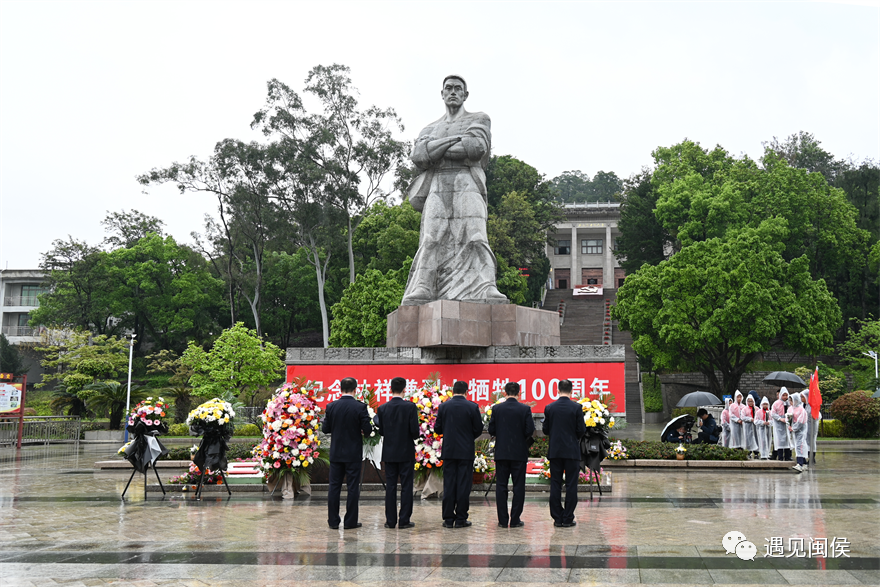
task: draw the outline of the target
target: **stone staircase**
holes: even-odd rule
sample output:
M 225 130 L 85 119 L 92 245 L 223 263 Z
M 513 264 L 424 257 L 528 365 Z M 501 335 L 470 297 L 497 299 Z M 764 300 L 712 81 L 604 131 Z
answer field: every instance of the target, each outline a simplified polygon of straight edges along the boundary
M 572 290 L 549 290 L 545 299 L 544 310 L 558 310 L 561 301 L 564 305 L 564 319 L 560 331 L 562 345 L 588 345 L 619 344 L 625 346 L 625 381 L 627 421 L 631 423 L 642 423 L 642 405 L 637 358 L 632 348 L 632 339 L 629 333 L 618 330 L 616 321 L 611 321 L 607 313 L 616 298 L 616 291 L 607 291 L 601 296 L 572 297 Z

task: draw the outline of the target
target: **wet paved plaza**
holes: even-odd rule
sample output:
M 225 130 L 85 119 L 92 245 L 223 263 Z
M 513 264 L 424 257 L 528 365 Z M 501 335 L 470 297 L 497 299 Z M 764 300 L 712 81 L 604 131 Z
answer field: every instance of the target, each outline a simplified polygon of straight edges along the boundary
M 119 498 L 129 473 L 93 470 L 94 461 L 115 458 L 116 445 L 80 445 L 0 450 L 0 586 L 101 585 L 261 586 L 266 585 L 457 585 L 579 583 L 589 585 L 880 585 L 880 451 L 821 446 L 817 465 L 801 476 L 787 471 L 613 470 L 614 494 L 600 498 L 580 497 L 575 528 L 555 528 L 549 516 L 546 493 L 528 493 L 521 529 L 498 528 L 494 500 L 475 493 L 471 501 L 471 529 L 442 529 L 438 499 L 416 500 L 413 530 L 385 530 L 382 494 L 370 493 L 362 495 L 359 530 L 328 529 L 325 493 L 290 501 L 246 494 L 209 494 L 199 503 L 184 494 L 143 498 L 141 479 L 136 478 L 123 503 Z M 724 551 L 721 537 L 735 529 L 758 547 L 755 561 L 744 561 Z M 809 549 L 829 548 L 826 557 Z M 774 557 L 763 556 L 773 544 Z M 172 473 L 160 470 L 164 481 Z

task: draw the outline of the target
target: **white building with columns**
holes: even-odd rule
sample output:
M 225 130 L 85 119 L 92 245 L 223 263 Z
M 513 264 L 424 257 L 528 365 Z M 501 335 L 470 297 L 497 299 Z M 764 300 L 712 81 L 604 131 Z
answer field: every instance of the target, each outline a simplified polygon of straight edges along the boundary
M 623 282 L 625 275 L 614 255 L 616 240 L 619 235 L 618 222 L 620 215 L 620 204 L 608 202 L 591 202 L 579 204 L 568 204 L 564 206 L 565 220 L 555 226 L 555 247 L 547 245 L 547 256 L 551 263 L 550 284 L 552 289 L 573 289 L 580 286 L 593 285 L 608 290 L 616 290 Z

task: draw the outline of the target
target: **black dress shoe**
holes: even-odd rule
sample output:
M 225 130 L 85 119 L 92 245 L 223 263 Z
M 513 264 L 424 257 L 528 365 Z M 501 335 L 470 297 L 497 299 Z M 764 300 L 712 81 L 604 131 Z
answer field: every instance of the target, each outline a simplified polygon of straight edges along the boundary
M 337 523 L 336 525 L 328 524 L 329 526 L 329 528 L 336 530 L 340 527 L 339 526 Z
M 561 522 L 554 522 L 554 527 L 564 527 L 564 524 Z
M 449 523 L 445 521 L 444 521 L 442 525 L 445 528 L 450 528 L 450 529 L 455 527 L 454 524 L 455 523 Z
M 563 527 L 573 527 L 577 525 L 577 522 L 575 521 L 571 521 L 573 522 L 563 523 Z
M 362 527 L 362 523 L 356 523 L 356 524 L 349 526 L 344 526 L 344 529 L 354 529 Z
M 515 528 L 522 527 L 525 525 L 523 521 L 519 521 L 515 522 L 512 522 L 509 527 L 511 528 Z
M 396 527 L 385 522 L 384 527 L 388 529 L 392 529 Z
M 463 528 L 472 526 L 472 522 L 466 520 L 459 522 L 455 522 L 454 527 L 457 528 Z
M 507 528 L 508 526 L 507 524 L 501 523 L 499 521 L 498 526 L 501 528 Z
M 407 529 L 415 527 L 415 523 L 411 522 L 407 522 L 409 523 L 401 524 L 399 525 L 399 529 Z

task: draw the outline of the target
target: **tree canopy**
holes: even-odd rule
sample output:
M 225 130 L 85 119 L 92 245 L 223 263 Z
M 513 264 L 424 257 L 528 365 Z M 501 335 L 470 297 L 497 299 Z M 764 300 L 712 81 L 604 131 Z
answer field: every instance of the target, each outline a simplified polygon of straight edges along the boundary
M 776 343 L 809 354 L 816 354 L 831 347 L 833 333 L 841 323 L 840 310 L 824 282 L 811 278 L 808 259 L 804 256 L 788 261 L 783 257 L 786 223 L 781 219 L 768 219 L 755 228 L 744 228 L 726 238 L 715 237 L 695 242 L 655 266 L 646 265 L 629 276 L 618 293 L 612 316 L 620 321 L 621 328 L 632 333 L 634 351 L 651 357 L 656 369 L 697 370 L 707 376 L 712 392 L 732 395 L 749 363 Z

